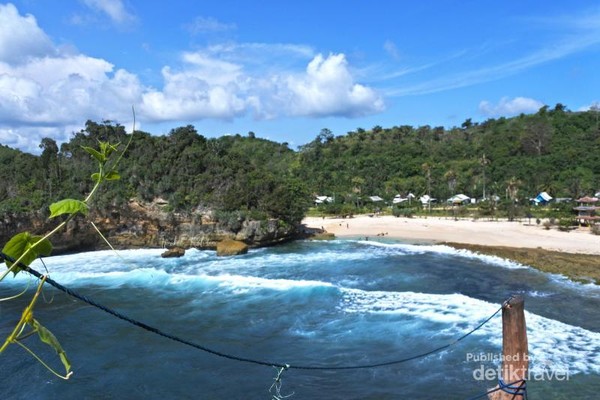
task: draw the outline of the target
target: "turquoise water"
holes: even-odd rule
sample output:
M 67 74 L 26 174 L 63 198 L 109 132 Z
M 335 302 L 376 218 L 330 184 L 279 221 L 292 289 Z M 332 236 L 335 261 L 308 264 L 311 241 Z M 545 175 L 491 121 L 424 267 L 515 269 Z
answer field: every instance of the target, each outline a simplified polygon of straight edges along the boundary
M 266 249 L 253 250 L 247 255 L 231 258 L 217 258 L 214 252 L 191 250 L 181 259 L 161 259 L 161 250 L 132 250 L 118 253 L 98 252 L 47 258 L 45 263 L 53 279 L 129 316 L 222 353 L 281 364 L 327 367 L 373 364 L 406 358 L 452 342 L 493 314 L 510 294 L 522 294 L 525 298 L 532 375 L 527 387 L 531 399 L 594 399 L 600 391 L 600 287 L 576 283 L 520 265 L 443 246 L 420 246 L 389 242 L 342 240 L 326 242 L 303 241 Z M 269 389 L 277 373 L 275 368 L 224 359 L 160 337 L 119 320 L 50 287 L 36 310 L 36 317 L 57 335 L 73 363 L 74 375 L 67 383 L 56 379 L 15 345 L 1 355 L 0 399 L 272 399 Z M 495 370 L 501 349 L 501 319 L 498 315 L 474 334 L 446 350 L 421 359 L 386 367 L 336 371 L 290 369 L 282 374 L 281 395 L 293 394 L 289 399 L 469 399 L 496 385 L 496 381 L 481 379 L 482 371 Z M 24 303 L 0 303 L 0 332 L 4 339 L 19 316 Z M 2 282 L 0 297 L 14 293 L 28 279 L 23 275 Z M 54 361 L 49 351 L 43 356 Z M 36 261 L 35 269 L 45 269 Z

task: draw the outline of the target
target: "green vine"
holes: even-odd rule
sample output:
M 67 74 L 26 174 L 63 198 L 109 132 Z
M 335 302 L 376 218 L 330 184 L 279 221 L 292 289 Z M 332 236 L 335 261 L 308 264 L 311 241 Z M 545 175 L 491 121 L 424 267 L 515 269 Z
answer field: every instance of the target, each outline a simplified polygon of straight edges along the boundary
M 98 170 L 90 176 L 95 184 L 84 200 L 73 199 L 69 198 L 58 201 L 49 206 L 50 214 L 49 218 L 53 219 L 60 216 L 67 217 L 54 228 L 43 236 L 32 235 L 28 232 L 22 232 L 13 236 L 3 247 L 2 252 L 16 261 L 12 262 L 6 261 L 7 269 L 0 276 L 0 284 L 11 271 L 16 276 L 21 270 L 20 265 L 28 266 L 37 258 L 43 256 L 50 256 L 53 248 L 50 238 L 64 227 L 78 215 L 87 216 L 90 210 L 90 202 L 101 185 L 105 182 L 119 180 L 120 176 L 117 170 L 118 164 L 129 147 L 133 137 L 132 133 L 126 146 L 114 161 L 112 156 L 117 153 L 120 143 L 112 144 L 108 142 L 98 141 L 98 148 L 81 146 L 98 164 Z M 34 317 L 34 307 L 41 292 L 47 276 L 44 276 L 40 281 L 32 298 L 12 332 L 6 339 L 0 348 L 0 355 L 10 344 L 16 344 L 25 350 L 53 374 L 62 379 L 69 379 L 72 374 L 71 365 L 64 350 L 55 336 Z M 64 375 L 58 373 L 29 348 L 24 344 L 24 340 L 36 334 L 41 342 L 46 344 L 55 350 L 65 370 Z M 10 301 L 27 294 L 29 283 L 24 290 L 16 295 L 1 299 L 0 301 Z M 102 239 L 107 241 L 92 221 L 90 221 L 95 230 L 99 233 Z M 135 133 L 135 111 L 133 110 L 134 123 L 132 129 Z

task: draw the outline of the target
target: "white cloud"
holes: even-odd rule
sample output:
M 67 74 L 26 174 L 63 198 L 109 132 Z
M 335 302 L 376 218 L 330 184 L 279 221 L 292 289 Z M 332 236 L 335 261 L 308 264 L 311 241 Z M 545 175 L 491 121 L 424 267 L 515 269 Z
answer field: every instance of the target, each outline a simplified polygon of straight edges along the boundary
M 233 62 L 238 62 L 242 63 L 246 66 L 253 64 L 261 65 L 262 69 L 269 66 L 265 65 L 265 55 L 279 65 L 284 64 L 286 60 L 290 64 L 294 63 L 298 60 L 305 60 L 313 58 L 316 54 L 310 46 L 285 43 L 246 43 L 226 42 L 224 43 L 212 44 L 205 49 L 206 53 L 213 57 Z
M 220 60 L 199 52 L 195 53 L 185 52 L 182 57 L 182 60 L 189 66 L 188 71 L 195 76 L 213 85 L 223 85 L 235 81 L 242 73 L 243 68 L 241 65 L 231 62 Z
M 194 19 L 191 23 L 186 25 L 185 27 L 190 33 L 194 35 L 203 33 L 222 32 L 228 31 L 237 29 L 235 24 L 223 23 L 214 18 L 210 17 L 205 17 L 199 16 Z
M 383 46 L 384 49 L 393 59 L 398 60 L 401 58 L 400 53 L 395 43 L 390 40 L 386 40 Z
M 309 47 L 300 45 L 251 43 L 214 45 L 195 52 L 183 52 L 177 62 L 162 68 L 163 83 L 158 87 L 152 88 L 143 85 L 137 76 L 123 69 L 117 69 L 108 61 L 56 47 L 39 27 L 33 16 L 20 16 L 14 6 L 0 6 L 0 20 L 12 27 L 25 27 L 34 41 L 19 37 L 28 57 L 0 59 L 0 141 L 5 144 L 12 144 L 28 151 L 37 152 L 41 138 L 48 136 L 60 142 L 68 138 L 68 133 L 81 129 L 86 120 L 111 120 L 130 126 L 132 104 L 136 109 L 139 122 L 158 122 L 191 123 L 203 119 L 231 120 L 249 114 L 258 119 L 301 116 L 313 117 L 336 116 L 353 117 L 380 112 L 384 109 L 383 99 L 375 90 L 357 82 L 354 74 L 343 54 L 315 55 Z M 0 54 L 7 53 L 13 33 L 0 25 Z
M 480 102 L 479 107 L 479 111 L 484 115 L 492 117 L 499 116 L 511 116 L 523 113 L 529 113 L 536 112 L 545 105 L 537 100 L 524 97 L 517 97 L 510 99 L 507 97 L 502 97 L 497 105 L 485 100 Z
M 0 4 L 0 62 L 13 63 L 22 63 L 34 57 L 40 57 L 53 54 L 54 49 L 51 41 L 45 33 L 38 27 L 36 19 L 31 15 L 21 17 L 14 5 L 10 4 L 4 5 Z
M 39 145 L 44 137 L 51 137 L 59 143 L 68 141 L 72 133 L 80 130 L 83 124 L 78 125 L 67 125 L 55 128 L 39 127 L 21 127 L 17 129 L 7 128 L 0 127 L 0 143 L 8 146 L 12 148 L 16 148 L 33 153 L 40 153 Z
M 83 123 L 86 119 L 101 118 L 129 117 L 116 114 L 114 110 L 128 110 L 131 105 L 138 102 L 142 89 L 137 77 L 123 70 L 118 70 L 113 74 L 113 66 L 106 61 L 81 55 L 48 58 L 47 57 L 34 60 L 26 65 L 11 66 L 5 63 L 0 63 L 0 108 L 1 126 L 7 124 L 58 126 L 78 122 Z
M 412 84 L 387 90 L 386 93 L 390 96 L 399 96 L 429 94 L 475 85 L 504 78 L 532 68 L 590 50 L 600 45 L 600 10 L 595 10 L 587 14 L 573 17 L 561 18 L 552 18 L 552 27 L 554 31 L 566 30 L 567 32 L 560 35 L 553 35 L 553 39 L 540 43 L 537 48 L 519 57 L 498 64 L 479 67 L 449 74 L 443 71 L 436 77 Z M 538 35 L 536 31 L 531 33 L 531 37 Z
M 304 74 L 288 76 L 283 91 L 290 91 L 286 97 L 291 101 L 288 107 L 289 112 L 293 115 L 317 117 L 332 115 L 354 117 L 383 111 L 384 107 L 383 99 L 372 89 L 363 85 L 356 83 L 349 69 L 345 56 L 341 54 L 332 54 L 325 58 L 319 53 L 308 65 Z
M 83 0 L 83 3 L 93 10 L 103 13 L 111 19 L 116 25 L 125 25 L 133 22 L 137 19 L 134 15 L 128 12 L 122 0 Z
M 114 71 L 114 65 L 104 60 L 70 52 L 65 53 L 58 49 L 38 26 L 33 16 L 21 16 L 13 5 L 0 6 L 0 141 L 5 144 L 13 145 L 28 151 L 36 152 L 41 138 L 48 136 L 60 141 L 67 139 L 70 133 L 80 129 L 87 119 L 98 120 L 108 119 L 120 121 L 131 120 L 130 107 L 139 103 L 143 89 L 137 77 L 123 70 Z M 13 51 L 14 46 L 18 46 L 18 51 Z
M 231 119 L 246 112 L 246 101 L 238 95 L 239 87 L 233 80 L 229 81 L 226 76 L 220 77 L 220 82 L 216 84 L 205 78 L 212 76 L 213 72 L 210 62 L 204 64 L 207 68 L 192 69 L 181 72 L 171 72 L 170 67 L 165 67 L 162 72 L 165 84 L 162 90 L 154 90 L 146 92 L 142 96 L 141 115 L 153 121 L 195 120 L 208 118 Z
M 583 106 L 579 108 L 578 107 L 578 111 L 584 112 L 585 111 L 596 110 L 594 111 L 600 110 L 600 103 L 599 101 L 595 101 L 591 103 L 591 104 Z
M 283 116 L 298 116 L 319 117 L 332 115 L 351 117 L 375 113 L 384 110 L 383 98 L 372 89 L 355 82 L 343 54 L 330 55 L 326 58 L 319 54 L 310 61 L 302 73 L 286 70 L 257 75 L 249 72 L 244 64 L 217 59 L 214 48 L 209 52 L 184 53 L 182 59 L 184 65 L 181 71 L 174 72 L 170 67 L 163 68 L 164 87 L 160 90 L 153 90 L 143 94 L 142 114 L 153 121 L 165 121 L 185 118 L 189 120 L 209 118 L 231 119 L 252 112 L 255 118 L 268 119 Z

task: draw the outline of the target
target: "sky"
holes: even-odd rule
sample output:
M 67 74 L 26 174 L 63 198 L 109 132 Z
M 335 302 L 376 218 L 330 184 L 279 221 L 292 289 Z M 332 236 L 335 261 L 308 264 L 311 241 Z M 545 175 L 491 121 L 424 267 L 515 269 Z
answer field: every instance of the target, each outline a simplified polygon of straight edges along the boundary
M 63 144 L 89 120 L 98 122 L 109 120 L 132 129 L 135 108 L 135 128 L 157 135 L 168 134 L 171 129 L 192 124 L 205 137 L 252 132 L 258 137 L 289 144 L 292 149 L 312 141 L 325 127 L 338 136 L 360 128 L 431 125 L 452 128 L 471 118 L 473 122 L 536 112 L 541 106 L 561 103 L 574 112 L 588 109 L 600 102 L 600 3 L 596 0 L 557 2 L 530 0 L 486 1 L 319 0 L 205 1 L 171 0 L 167 3 L 141 0 L 19 0 L 0 2 L 0 144 L 39 154 L 41 138 L 50 137 Z

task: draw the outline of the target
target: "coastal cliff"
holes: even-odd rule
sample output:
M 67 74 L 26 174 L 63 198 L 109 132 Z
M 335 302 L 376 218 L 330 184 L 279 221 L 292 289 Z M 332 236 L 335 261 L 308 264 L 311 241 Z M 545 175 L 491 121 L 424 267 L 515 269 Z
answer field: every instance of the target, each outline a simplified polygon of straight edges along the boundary
M 257 220 L 246 219 L 242 216 L 229 218 L 225 221 L 219 221 L 211 210 L 205 210 L 186 213 L 169 212 L 165 204 L 160 202 L 143 203 L 131 200 L 125 207 L 101 212 L 93 211 L 86 217 L 77 217 L 51 239 L 54 246 L 53 254 L 57 254 L 105 249 L 109 247 L 95 230 L 90 221 L 93 221 L 100 231 L 115 248 L 159 248 L 172 247 L 210 249 L 216 249 L 219 242 L 228 239 L 244 242 L 250 247 L 264 247 L 281 243 L 301 237 L 303 231 L 300 226 L 291 225 L 277 219 Z M 34 234 L 45 234 L 57 225 L 57 220 L 50 220 L 47 214 L 37 212 L 25 214 L 3 214 L 0 220 L 0 243 L 5 243 L 16 233 L 28 231 Z

